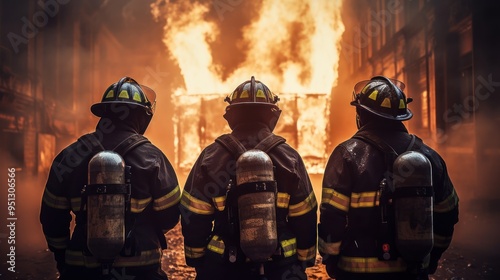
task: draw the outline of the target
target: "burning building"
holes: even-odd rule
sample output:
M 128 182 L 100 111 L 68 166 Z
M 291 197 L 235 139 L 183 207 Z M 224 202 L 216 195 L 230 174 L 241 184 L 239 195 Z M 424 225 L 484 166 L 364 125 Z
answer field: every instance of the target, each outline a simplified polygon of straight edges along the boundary
M 332 116 L 332 127 L 341 127 L 346 121 L 346 115 L 341 113 L 342 107 L 349 102 L 352 85 L 359 81 L 381 74 L 401 80 L 406 84 L 406 94 L 415 100 L 409 105 L 415 116 L 407 123 L 410 133 L 415 133 L 440 151 L 446 160 L 462 201 L 478 207 L 494 206 L 500 198 L 500 192 L 496 186 L 499 179 L 497 169 L 500 158 L 500 135 L 498 131 L 499 115 L 497 111 L 499 101 L 500 80 L 498 47 L 500 43 L 497 35 L 500 24 L 493 11 L 498 11 L 499 5 L 497 1 L 469 1 L 380 0 L 374 1 L 344 1 L 342 12 L 344 25 L 351 27 L 346 29 L 341 44 L 338 86 L 333 91 Z M 353 132 L 352 128 L 341 129 L 342 134 L 332 134 L 332 141 L 336 142 Z
M 330 92 L 336 82 L 339 46 L 343 28 L 339 13 L 342 1 L 261 1 L 257 4 L 240 1 L 220 1 L 180 2 L 159 0 L 152 6 L 155 17 L 165 21 L 164 36 L 163 40 L 171 56 L 177 62 L 185 84 L 177 89 L 173 97 L 175 110 L 174 126 L 175 161 L 181 171 L 189 171 L 200 152 L 219 135 L 230 130 L 222 117 L 224 113 L 224 99 L 237 85 L 253 76 L 265 83 L 280 97 L 279 107 L 283 110 L 276 132 L 286 137 L 289 144 L 296 148 L 303 157 L 310 173 L 322 174 L 330 148 L 328 140 L 329 131 Z M 232 57 L 226 57 L 228 49 Z

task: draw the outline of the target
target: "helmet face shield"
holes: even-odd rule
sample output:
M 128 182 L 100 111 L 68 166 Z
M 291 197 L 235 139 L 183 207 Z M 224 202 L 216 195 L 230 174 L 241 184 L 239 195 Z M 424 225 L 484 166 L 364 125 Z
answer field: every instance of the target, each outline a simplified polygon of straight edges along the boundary
M 352 105 L 367 111 L 374 115 L 387 119 L 401 121 L 410 119 L 413 115 L 406 105 L 412 101 L 411 97 L 407 99 L 403 91 L 405 88 L 405 84 L 400 81 L 382 76 L 376 76 L 371 79 L 358 82 L 354 87 L 351 104 Z
M 154 90 L 144 85 L 140 85 L 140 86 L 142 89 L 144 94 L 147 101 L 146 103 L 150 102 L 149 103 L 150 112 L 147 113 L 150 113 L 152 116 L 155 112 L 156 106 L 156 94 Z

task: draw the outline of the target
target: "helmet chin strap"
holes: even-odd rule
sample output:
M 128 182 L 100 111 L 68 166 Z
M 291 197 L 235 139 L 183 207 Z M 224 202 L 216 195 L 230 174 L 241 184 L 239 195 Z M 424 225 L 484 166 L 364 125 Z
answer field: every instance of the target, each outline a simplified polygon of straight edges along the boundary
M 359 130 L 361 126 L 360 120 L 360 118 L 359 114 L 356 113 L 356 125 Z

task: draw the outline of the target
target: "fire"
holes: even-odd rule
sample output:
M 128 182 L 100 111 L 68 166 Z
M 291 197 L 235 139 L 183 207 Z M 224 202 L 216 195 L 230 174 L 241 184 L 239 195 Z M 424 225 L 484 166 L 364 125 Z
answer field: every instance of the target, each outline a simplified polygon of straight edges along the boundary
M 327 141 L 330 91 L 337 83 L 340 46 L 340 41 L 344 28 L 340 15 L 342 0 L 299 0 L 277 1 L 273 0 L 249 1 L 238 0 L 180 1 L 158 0 L 151 5 L 154 18 L 165 20 L 163 43 L 167 46 L 171 58 L 177 62 L 184 80 L 184 87 L 176 89 L 174 94 L 175 104 L 183 104 L 182 108 L 175 108 L 175 135 L 176 161 L 179 167 L 187 169 L 191 167 L 201 149 L 220 133 L 227 132 L 227 127 L 221 116 L 224 109 L 223 98 L 239 84 L 253 76 L 264 83 L 282 98 L 278 105 L 283 109 L 281 119 L 276 129 L 277 133 L 285 136 L 290 144 L 296 147 L 303 156 L 310 172 L 322 171 L 327 155 Z M 240 60 L 229 65 L 218 63 L 216 58 L 226 50 L 215 47 L 228 44 L 236 50 L 229 55 Z M 229 33 L 238 35 L 226 41 L 221 41 L 229 28 L 239 28 Z M 241 18 L 248 22 L 232 25 Z M 309 135 L 315 135 L 313 140 Z
M 220 66 L 214 63 L 212 53 L 217 52 L 209 46 L 221 35 L 219 25 L 224 24 L 224 20 L 210 15 L 210 8 L 223 1 L 179 1 L 157 0 L 152 6 L 152 13 L 157 18 L 164 18 L 166 22 L 163 41 L 180 68 L 185 84 L 185 92 L 189 94 L 216 93 L 228 92 L 253 75 L 263 80 L 275 93 L 329 93 L 336 83 L 339 54 L 339 41 L 344 29 L 340 16 L 341 0 L 278 1 L 272 0 L 262 0 L 256 11 L 238 11 L 238 5 L 242 6 L 242 1 L 227 1 L 226 6 L 236 2 L 235 7 L 225 13 L 250 12 L 256 17 L 249 25 L 243 27 L 238 41 L 225 43 L 245 46 L 248 51 L 244 53 L 235 53 L 234 55 L 247 57 L 242 64 L 225 80 L 221 78 Z

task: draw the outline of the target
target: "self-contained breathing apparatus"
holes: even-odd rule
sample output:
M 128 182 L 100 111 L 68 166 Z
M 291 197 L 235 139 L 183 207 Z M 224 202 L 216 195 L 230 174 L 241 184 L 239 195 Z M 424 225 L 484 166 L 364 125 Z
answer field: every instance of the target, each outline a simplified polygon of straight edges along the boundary
M 144 136 L 137 134 L 130 136 L 112 150 L 105 150 L 93 134 L 86 134 L 78 140 L 92 151 L 90 160 L 88 164 L 88 183 L 82 188 L 82 203 L 79 211 L 86 211 L 86 247 L 84 254 L 95 258 L 101 264 L 103 276 L 109 275 L 114 261 L 119 256 L 129 257 L 137 254 L 134 241 L 130 236 L 134 226 L 134 221 L 130 214 L 131 180 L 131 167 L 127 166 L 123 158 L 128 152 L 142 144 L 149 142 Z
M 280 144 L 285 142 L 284 138 L 272 134 L 266 138 L 249 151 L 231 134 L 225 134 L 215 140 L 231 153 L 236 160 L 236 184 L 231 181 L 228 187 L 226 196 L 229 228 L 229 237 L 234 242 L 228 248 L 228 261 L 234 263 L 238 258 L 237 253 L 241 250 L 245 257 L 259 264 L 259 275 L 264 278 L 264 263 L 270 260 L 273 255 L 277 253 L 279 243 L 277 233 L 276 205 L 277 191 L 277 183 L 275 179 L 273 162 L 267 153 Z
M 373 135 L 366 135 L 362 132 L 358 132 L 354 137 L 373 145 L 384 153 L 387 171 L 380 183 L 380 205 L 381 214 L 378 243 L 379 251 L 379 259 L 386 261 L 394 260 L 400 257 L 407 263 L 408 267 L 407 271 L 413 275 L 419 275 L 423 270 L 433 247 L 433 200 L 432 167 L 431 163 L 422 153 L 412 150 L 416 140 L 421 141 L 413 135 L 411 142 L 406 151 L 399 155 L 386 143 L 381 139 Z

